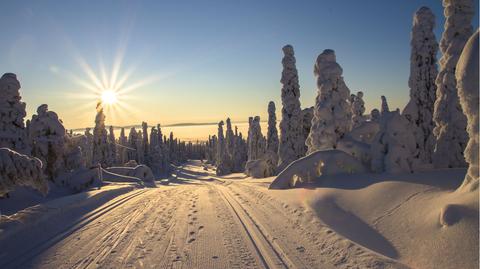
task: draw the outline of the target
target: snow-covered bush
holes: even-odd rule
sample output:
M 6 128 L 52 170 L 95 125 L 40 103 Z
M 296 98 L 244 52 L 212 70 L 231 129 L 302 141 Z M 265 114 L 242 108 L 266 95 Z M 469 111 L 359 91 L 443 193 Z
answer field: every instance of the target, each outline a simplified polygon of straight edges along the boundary
M 337 141 L 341 139 L 351 128 L 351 116 L 350 107 L 348 100 L 350 96 L 350 92 L 348 88 L 345 84 L 342 75 L 343 70 L 336 61 L 335 51 L 328 49 L 322 52 L 317 59 L 314 68 L 314 73 L 317 79 L 317 87 L 318 89 L 310 133 L 306 141 L 308 148 L 308 153 L 320 150 L 332 149 L 336 147 Z
M 271 184 L 269 188 L 272 189 L 284 189 L 294 187 L 297 183 L 304 182 L 311 182 L 321 176 L 343 174 L 364 173 L 368 171 L 368 170 L 359 160 L 340 150 L 321 150 L 312 153 L 293 162 L 282 171 L 278 175 Z
M 415 140 L 412 131 L 408 129 L 408 122 L 397 110 L 390 112 L 384 112 L 381 119 L 380 129 L 371 145 L 371 169 L 375 172 L 383 172 L 383 171 L 391 173 L 408 172 L 413 172 L 418 166 L 414 158 L 416 149 Z
M 151 169 L 148 166 L 144 165 L 138 165 L 134 167 L 113 167 L 105 168 L 104 170 L 108 171 L 108 172 L 120 175 L 128 176 L 138 178 L 143 181 L 146 182 L 151 182 L 155 180 L 155 178 L 153 174 Z
M 357 127 L 351 130 L 346 136 L 351 138 L 357 141 L 368 144 L 371 144 L 373 141 L 380 128 L 380 124 L 376 121 L 370 120 L 372 121 L 366 121 L 361 124 Z
M 110 148 L 109 144 L 107 131 L 105 127 L 105 115 L 103 112 L 103 107 L 100 101 L 97 105 L 97 112 L 95 120 L 95 126 L 93 132 L 93 154 L 92 161 L 94 165 L 99 164 L 104 167 L 110 166 L 112 162 L 111 157 Z
M 267 177 L 272 176 L 271 171 L 271 167 L 269 163 L 268 164 L 266 159 L 258 159 L 256 160 L 252 160 L 247 162 L 245 166 L 245 174 L 251 177 L 256 178 L 263 178 Z
M 462 50 L 468 38 L 472 35 L 473 31 L 471 23 L 474 13 L 474 5 L 472 0 L 443 0 L 444 12 L 446 18 L 442 38 L 440 42 L 440 48 L 442 56 L 439 62 L 440 70 L 436 79 L 437 91 L 433 118 L 435 122 L 434 134 L 436 139 L 435 151 L 433 157 L 434 166 L 438 168 L 457 167 L 464 167 L 466 164 L 463 154 L 468 138 L 466 128 L 467 124 L 467 120 L 460 105 L 457 90 L 457 82 L 455 76 L 455 69 Z
M 413 130 L 416 141 L 417 153 L 414 157 L 425 163 L 431 163 L 432 159 L 435 142 L 435 138 L 433 134 L 434 123 L 433 118 L 434 103 L 436 98 L 436 87 L 435 80 L 437 75 L 436 56 L 438 50 L 438 46 L 434 32 L 435 22 L 435 17 L 431 10 L 427 7 L 422 7 L 414 14 L 411 38 L 410 77 L 409 76 L 410 100 L 401 114 L 406 117 L 409 122 L 409 129 Z
M 296 60 L 294 56 L 294 51 L 292 45 L 287 45 L 282 48 L 284 55 L 282 62 L 283 68 L 281 80 L 282 86 L 281 94 L 282 102 L 282 118 L 280 124 L 280 138 L 278 155 L 279 159 L 278 169 L 281 170 L 293 161 L 304 155 L 304 141 L 302 131 L 302 116 L 299 98 L 300 98 L 300 88 L 298 78 L 298 73 L 296 67 Z
M 477 190 L 479 186 L 479 30 L 477 30 L 475 34 L 469 39 L 459 59 L 456 69 L 456 77 L 460 100 L 460 103 L 468 121 L 467 129 L 469 137 L 468 143 L 464 151 L 464 155 L 469 167 L 463 183 L 460 189 L 473 190 Z
M 352 124 L 352 128 L 355 128 L 361 125 L 366 119 L 364 115 L 363 115 L 365 111 L 365 104 L 363 100 L 363 92 L 359 91 L 356 95 L 352 94 L 353 96 L 353 100 L 351 100 L 351 104 Z
M 5 73 L 0 79 L 0 147 L 6 147 L 23 154 L 30 154 L 30 148 L 28 144 L 27 134 L 24 123 L 24 119 L 26 115 L 26 109 L 25 111 L 26 104 L 20 101 L 21 97 L 19 92 L 20 84 L 15 74 L 11 73 Z
M 39 191 L 43 194 L 46 195 L 48 191 L 48 185 L 44 177 L 42 169 L 42 163 L 39 159 L 30 157 L 16 152 L 7 148 L 0 148 L 0 197 L 13 190 L 18 186 L 29 186 Z
M 77 135 L 67 134 L 64 153 L 65 171 L 70 171 L 80 169 L 86 167 L 84 156 L 82 150 L 82 146 L 86 144 L 87 142 L 85 135 Z
M 377 122 L 377 124 L 380 120 L 381 115 L 379 110 L 375 108 L 376 109 L 372 109 L 370 115 L 370 120 L 374 122 Z
M 40 159 L 43 164 L 44 171 L 48 179 L 53 181 L 55 178 L 65 171 L 65 162 L 64 157 L 65 153 L 66 131 L 61 121 L 56 113 L 52 111 L 48 111 L 48 106 L 44 104 L 37 107 L 37 114 L 33 116 L 29 128 L 30 137 L 32 146 L 32 155 Z

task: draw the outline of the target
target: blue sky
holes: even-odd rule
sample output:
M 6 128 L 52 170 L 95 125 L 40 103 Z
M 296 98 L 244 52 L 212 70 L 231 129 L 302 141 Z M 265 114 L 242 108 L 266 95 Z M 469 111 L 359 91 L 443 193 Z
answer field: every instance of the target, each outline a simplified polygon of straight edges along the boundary
M 0 44 L 0 72 L 15 72 L 22 85 L 21 93 L 30 117 L 39 104 L 46 103 L 59 114 L 68 128 L 93 125 L 96 98 L 79 98 L 82 94 L 86 96 L 90 91 L 73 80 L 71 75 L 90 81 L 77 59 L 83 59 L 100 78 L 102 61 L 108 74 L 119 51 L 124 51 L 120 76 L 133 69 L 125 84 L 138 86 L 123 97 L 124 107 L 107 116 L 107 124 L 124 125 L 146 120 L 150 123 L 211 122 L 230 117 L 235 121 L 245 121 L 251 115 L 265 116 L 269 99 L 275 101 L 279 110 L 281 105 L 280 88 L 282 45 L 293 44 L 296 55 L 301 87 L 301 102 L 303 107 L 313 106 L 316 93 L 313 64 L 318 54 L 328 48 L 336 50 L 337 60 L 344 70 L 344 78 L 351 91 L 363 90 L 368 110 L 380 106 L 380 95 L 386 95 L 391 107 L 404 107 L 408 97 L 408 81 L 412 16 L 416 9 L 424 5 L 430 7 L 437 17 L 436 36 L 440 39 L 444 21 L 441 1 L 318 1 L 181 1 L 50 1 L 11 1 L 3 3 L 1 21 L 3 38 Z M 478 13 L 473 20 L 474 28 L 478 27 Z M 136 85 L 138 81 L 149 82 Z

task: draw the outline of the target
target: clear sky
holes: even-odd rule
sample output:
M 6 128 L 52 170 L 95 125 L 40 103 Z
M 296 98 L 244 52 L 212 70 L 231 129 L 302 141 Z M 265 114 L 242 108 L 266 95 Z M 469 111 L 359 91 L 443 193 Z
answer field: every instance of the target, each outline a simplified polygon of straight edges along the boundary
M 230 116 L 234 121 L 246 121 L 251 114 L 265 117 L 269 100 L 277 103 L 277 115 L 281 106 L 280 89 L 282 45 L 292 44 L 295 50 L 300 80 L 302 107 L 313 106 L 316 93 L 313 65 L 317 55 L 327 48 L 335 49 L 338 63 L 343 67 L 345 80 L 351 91 L 364 90 L 367 111 L 380 105 L 380 95 L 386 95 L 392 108 L 405 106 L 408 96 L 408 81 L 412 16 L 416 9 L 423 5 L 430 7 L 438 18 L 436 32 L 438 41 L 443 30 L 443 9 L 439 0 L 377 1 L 320 1 L 67 1 L 9 1 L 2 3 L 0 55 L 0 72 L 16 72 L 22 86 L 21 93 L 30 118 L 39 104 L 48 103 L 50 109 L 57 112 L 69 129 L 93 125 L 96 99 L 88 88 L 95 84 L 91 76 L 110 78 L 115 69 L 119 70 L 117 84 L 125 77 L 122 88 L 126 93 L 119 96 L 122 106 L 107 113 L 107 124 L 120 125 L 136 124 L 144 120 L 150 123 L 215 122 Z M 478 27 L 478 13 L 473 20 L 474 28 Z

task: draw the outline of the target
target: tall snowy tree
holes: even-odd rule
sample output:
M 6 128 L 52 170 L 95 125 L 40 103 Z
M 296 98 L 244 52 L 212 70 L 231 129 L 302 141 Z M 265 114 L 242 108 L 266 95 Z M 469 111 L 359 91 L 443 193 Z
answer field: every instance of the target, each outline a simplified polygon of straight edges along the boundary
M 342 138 L 351 128 L 351 119 L 350 104 L 347 102 L 350 96 L 350 92 L 343 79 L 342 74 L 343 70 L 336 61 L 335 51 L 328 49 L 322 52 L 318 57 L 314 69 L 314 73 L 317 79 L 317 87 L 318 89 L 310 133 L 306 141 L 309 154 L 318 150 L 324 150 L 336 148 L 337 141 Z
M 91 132 L 91 128 L 86 128 L 84 135 L 86 139 L 84 147 L 82 149 L 82 153 L 85 159 L 85 163 L 86 167 L 91 167 L 93 164 L 93 136 Z
M 146 164 L 148 164 L 149 156 L 148 158 L 149 152 L 148 133 L 148 125 L 146 122 L 142 122 L 142 144 L 144 159 Z
M 33 116 L 30 125 L 30 136 L 32 147 L 32 154 L 41 160 L 44 165 L 43 167 L 48 180 L 53 180 L 62 173 L 65 172 L 65 160 L 64 160 L 66 136 L 66 131 L 62 123 L 55 112 L 51 111 L 48 111 L 48 106 L 44 104 L 37 107 L 37 114 Z
M 109 137 L 108 141 L 110 149 L 109 151 L 111 155 L 111 157 L 109 158 L 110 164 L 109 162 L 108 166 L 112 166 L 116 164 L 117 164 L 117 156 L 116 141 L 113 126 L 110 126 L 109 129 Z
M 435 80 L 437 75 L 436 58 L 438 47 L 434 33 L 435 21 L 435 17 L 431 10 L 427 7 L 421 7 L 414 15 L 411 37 L 410 78 L 409 76 L 410 100 L 401 114 L 406 117 L 409 122 L 409 128 L 413 130 L 416 141 L 417 152 L 415 153 L 415 157 L 424 163 L 431 163 L 432 159 L 435 142 L 435 138 L 432 133 L 435 126 L 433 119 L 434 104 L 436 97 L 436 87 Z
M 101 102 L 97 102 L 97 112 L 95 120 L 95 126 L 93 132 L 93 154 L 92 161 L 94 165 L 99 164 L 103 167 L 107 167 L 111 163 L 109 159 L 111 157 L 110 148 L 108 142 L 108 136 L 107 131 L 105 127 L 105 116 Z
M 234 146 L 235 140 L 234 133 L 232 127 L 230 118 L 227 118 L 226 122 L 225 141 L 225 142 L 227 157 L 231 160 L 234 153 Z
M 137 155 L 136 158 L 138 163 L 141 164 L 146 164 L 145 161 L 145 154 L 143 133 L 140 129 L 137 133 L 137 139 L 135 142 L 135 147 L 137 151 Z
M 382 95 L 381 98 L 381 114 L 382 116 L 388 112 L 390 112 L 388 103 L 386 97 Z
M 303 156 L 304 146 L 302 131 L 302 119 L 300 101 L 300 89 L 297 69 L 296 68 L 296 60 L 294 56 L 294 51 L 292 45 L 285 45 L 283 49 L 284 56 L 282 60 L 283 69 L 281 78 L 282 88 L 281 92 L 282 102 L 282 118 L 280 124 L 280 139 L 278 155 L 279 157 L 279 170 L 282 170 L 293 161 Z
M 216 155 L 216 164 L 217 168 L 216 173 L 218 175 L 224 175 L 230 173 L 231 171 L 229 168 L 228 159 L 226 149 L 226 145 L 223 128 L 225 122 L 221 121 L 218 124 L 218 142 L 216 150 L 217 150 Z
M 465 158 L 469 165 L 469 167 L 463 183 L 460 189 L 468 191 L 478 190 L 479 186 L 479 29 L 475 34 L 469 39 L 461 55 L 456 68 L 456 78 L 460 101 L 463 111 L 467 117 L 468 123 L 467 129 L 469 137 L 468 143 L 465 149 L 464 154 Z
M 24 154 L 30 154 L 30 148 L 28 144 L 27 132 L 25 128 L 24 119 L 26 115 L 26 109 L 25 111 L 26 104 L 21 101 L 19 90 L 21 86 L 15 74 L 11 73 L 5 73 L 0 79 L 0 147 L 4 147 L 12 149 L 17 152 Z
M 314 107 L 307 107 L 309 108 L 304 108 L 302 111 L 302 126 L 303 142 L 304 146 L 303 155 L 307 154 L 308 148 L 306 144 L 306 141 L 309 135 L 311 129 L 313 116 Z
M 128 144 L 129 148 L 127 152 L 127 155 L 128 161 L 133 160 L 138 161 L 137 156 L 137 145 L 138 135 L 136 130 L 133 126 L 130 130 L 128 140 Z
M 249 129 L 248 140 L 248 161 L 256 160 L 261 159 L 263 158 L 265 150 L 265 144 L 264 138 L 261 131 L 260 121 L 260 117 L 259 116 L 255 116 L 252 121 Z
M 437 91 L 437 98 L 435 102 L 433 119 L 436 125 L 433 131 L 436 139 L 435 151 L 433 157 L 434 166 L 438 168 L 457 167 L 464 167 L 466 164 L 463 154 L 468 138 L 466 130 L 467 120 L 460 105 L 457 89 L 457 82 L 455 76 L 455 69 L 460 55 L 467 40 L 473 33 L 473 29 L 471 23 L 474 13 L 474 6 L 472 0 L 443 0 L 444 14 L 446 19 L 444 27 L 445 27 L 440 44 L 440 48 L 442 56 L 439 62 L 440 66 L 440 71 L 436 79 Z
M 125 134 L 125 130 L 122 126 L 120 133 L 119 139 L 119 143 L 121 146 L 119 149 L 118 159 L 118 163 L 121 165 L 125 164 L 128 160 L 127 158 L 127 154 L 128 140 Z
M 278 133 L 276 124 L 275 103 L 271 100 L 268 105 L 268 128 L 267 133 L 266 150 L 265 159 L 268 166 L 269 172 L 268 170 L 268 175 L 272 175 L 276 174 L 276 170 L 278 161 L 278 146 L 279 144 Z

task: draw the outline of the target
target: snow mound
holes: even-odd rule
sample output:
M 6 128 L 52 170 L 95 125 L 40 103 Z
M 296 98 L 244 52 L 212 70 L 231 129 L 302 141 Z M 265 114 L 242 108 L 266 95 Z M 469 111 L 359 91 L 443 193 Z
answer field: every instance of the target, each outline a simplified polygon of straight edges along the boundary
M 151 170 L 148 166 L 144 165 L 138 165 L 135 167 L 110 167 L 105 169 L 107 172 L 123 176 L 134 177 L 139 179 L 144 182 L 153 182 L 155 179 L 153 174 Z
M 366 167 L 356 158 L 340 150 L 328 150 L 324 151 L 317 151 L 310 154 L 293 162 L 288 166 L 274 179 L 269 188 L 272 189 L 284 189 L 294 187 L 297 182 L 310 182 L 321 176 L 330 175 L 360 173 L 364 173 L 368 171 Z
M 245 168 L 245 174 L 254 178 L 264 178 L 269 176 L 270 165 L 269 164 L 266 159 L 259 159 L 257 160 L 252 160 L 247 162 Z
M 46 195 L 48 191 L 48 186 L 47 182 L 44 178 L 42 170 L 42 163 L 39 159 L 30 157 L 16 152 L 7 148 L 0 148 L 0 197 L 12 190 L 17 186 L 29 186 L 39 191 L 43 194 Z

